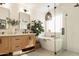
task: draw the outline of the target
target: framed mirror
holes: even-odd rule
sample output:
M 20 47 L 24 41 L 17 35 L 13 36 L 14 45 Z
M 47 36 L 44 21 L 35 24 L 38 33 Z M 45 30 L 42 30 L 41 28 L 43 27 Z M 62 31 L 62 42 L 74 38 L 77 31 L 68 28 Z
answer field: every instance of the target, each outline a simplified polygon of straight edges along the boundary
M 30 15 L 26 13 L 22 12 L 19 12 L 20 24 L 20 29 L 27 29 L 27 25 L 30 21 Z
M 2 7 L 0 7 L 0 29 L 4 30 L 3 29 L 5 30 L 6 29 L 8 28 L 7 24 L 8 26 L 6 18 L 10 16 L 10 12 L 9 9 Z

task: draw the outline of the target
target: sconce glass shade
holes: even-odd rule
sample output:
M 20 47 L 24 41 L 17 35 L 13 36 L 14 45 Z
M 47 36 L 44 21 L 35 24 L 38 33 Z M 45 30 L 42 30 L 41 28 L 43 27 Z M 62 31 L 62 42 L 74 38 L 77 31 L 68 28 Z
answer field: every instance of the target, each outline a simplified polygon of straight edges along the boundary
M 49 12 L 47 12 L 45 16 L 45 19 L 46 21 L 52 19 L 52 14 Z

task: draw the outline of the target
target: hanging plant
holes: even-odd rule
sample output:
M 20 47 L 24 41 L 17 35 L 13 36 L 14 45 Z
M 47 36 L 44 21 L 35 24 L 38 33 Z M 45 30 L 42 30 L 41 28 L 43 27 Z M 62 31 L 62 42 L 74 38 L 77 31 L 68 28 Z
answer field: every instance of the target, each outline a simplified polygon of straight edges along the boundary
M 7 23 L 12 25 L 13 26 L 20 24 L 18 23 L 20 22 L 14 19 L 13 20 L 7 17 L 6 20 L 7 18 Z

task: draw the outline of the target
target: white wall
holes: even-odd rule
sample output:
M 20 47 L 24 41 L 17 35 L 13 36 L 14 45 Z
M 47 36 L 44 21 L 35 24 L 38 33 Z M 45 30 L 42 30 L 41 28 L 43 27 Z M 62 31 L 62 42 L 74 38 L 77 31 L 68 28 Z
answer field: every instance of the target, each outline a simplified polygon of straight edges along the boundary
M 75 7 L 71 8 L 71 10 L 69 7 L 69 13 L 67 19 L 67 49 L 72 51 L 79 52 L 79 26 L 78 28 L 79 24 L 79 8 L 73 8 Z
M 10 2 L 10 9 L 9 7 L 10 11 L 10 18 L 18 20 L 19 18 L 19 5 L 17 3 L 13 3 L 11 4 Z
M 66 37 L 64 38 L 66 38 L 64 42 L 66 47 L 64 48 L 66 48 L 71 51 L 78 52 L 79 52 L 79 26 L 78 28 L 79 24 L 79 7 L 74 7 L 74 4 L 62 4 L 61 7 L 62 9 L 61 10 L 64 14 L 65 23 L 65 27 L 66 33 L 65 31 Z M 68 15 L 69 16 L 65 16 L 66 12 Z M 67 45 L 68 46 L 66 46 L 66 45 Z
M 2 19 L 6 19 L 6 17 L 9 17 L 9 10 L 7 8 L 1 7 L 0 8 L 0 18 Z

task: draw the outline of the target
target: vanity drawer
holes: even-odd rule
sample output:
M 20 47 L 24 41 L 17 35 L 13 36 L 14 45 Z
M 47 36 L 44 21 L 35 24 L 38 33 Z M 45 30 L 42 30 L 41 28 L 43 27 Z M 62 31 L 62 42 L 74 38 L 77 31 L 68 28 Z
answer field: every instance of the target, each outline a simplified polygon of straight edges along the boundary
M 25 48 L 28 42 L 27 43 L 28 39 L 27 36 L 14 36 L 10 38 L 11 42 L 11 46 L 9 47 L 11 47 L 11 51 L 15 51 L 20 50 Z

